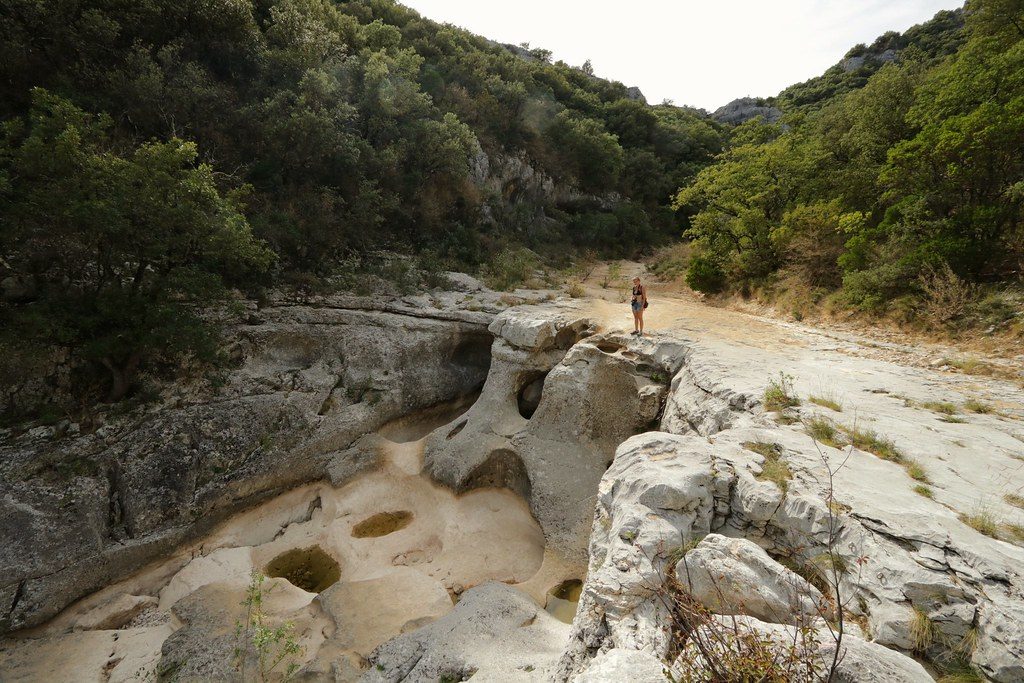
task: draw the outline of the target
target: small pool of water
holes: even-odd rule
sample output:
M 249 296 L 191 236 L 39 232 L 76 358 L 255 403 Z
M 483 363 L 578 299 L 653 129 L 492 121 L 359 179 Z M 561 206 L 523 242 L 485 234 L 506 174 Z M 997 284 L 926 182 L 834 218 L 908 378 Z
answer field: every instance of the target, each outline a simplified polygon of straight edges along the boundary
M 556 618 L 565 623 L 572 623 L 582 591 L 582 581 L 575 579 L 570 579 L 558 584 L 548 592 L 545 609 Z

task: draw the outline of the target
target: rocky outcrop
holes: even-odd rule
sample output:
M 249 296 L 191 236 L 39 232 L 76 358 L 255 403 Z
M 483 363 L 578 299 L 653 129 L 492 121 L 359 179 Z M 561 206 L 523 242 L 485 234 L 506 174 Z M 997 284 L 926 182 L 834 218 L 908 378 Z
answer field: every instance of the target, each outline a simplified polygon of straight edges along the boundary
M 970 662 L 994 681 L 1017 681 L 1024 656 L 1017 624 L 1024 550 L 964 533 L 961 522 L 947 515 L 922 525 L 911 508 L 889 514 L 875 508 L 874 516 L 829 499 L 821 487 L 829 468 L 838 469 L 844 455 L 831 449 L 822 456 L 805 440 L 774 432 L 794 467 L 806 468 L 808 482 L 792 481 L 784 494 L 775 484 L 756 480 L 764 459 L 742 445 L 765 437 L 765 428 L 746 428 L 720 432 L 713 444 L 697 435 L 641 434 L 624 442 L 601 483 L 590 548 L 590 568 L 560 673 L 567 678 L 588 668 L 589 658 L 611 648 L 638 649 L 665 657 L 671 644 L 672 621 L 663 598 L 669 576 L 692 589 L 694 596 L 715 612 L 750 614 L 776 623 L 790 621 L 794 613 L 828 615 L 820 594 L 769 558 L 764 551 L 826 579 L 821 563 L 831 546 L 842 569 L 839 589 L 844 611 L 863 620 L 875 643 L 905 650 L 934 648 L 933 657 L 971 641 Z M 839 491 L 858 476 L 849 465 L 835 485 Z M 762 547 L 756 551 L 748 541 L 730 540 L 714 534 L 746 537 Z M 930 642 L 920 643 L 921 624 L 928 624 Z M 865 680 L 849 669 L 845 680 Z M 686 552 L 687 545 L 705 539 Z
M 716 614 L 725 615 L 748 615 L 768 622 L 800 625 L 815 617 L 831 612 L 820 591 L 807 581 L 773 559 L 761 548 L 749 540 L 724 537 L 718 534 L 708 534 L 693 549 L 686 552 L 672 570 L 679 587 Z
M 481 486 L 506 486 L 524 495 L 544 531 L 547 545 L 575 561 L 583 562 L 591 525 L 591 506 L 582 503 L 597 486 L 620 441 L 657 423 L 664 399 L 667 379 L 675 369 L 671 361 L 628 349 L 624 339 L 606 336 L 590 336 L 594 323 L 564 304 L 557 308 L 543 305 L 513 309 L 498 316 L 489 328 L 495 336 L 491 370 L 478 400 L 467 413 L 426 440 L 425 468 L 434 478 L 460 492 Z
M 744 97 L 732 101 L 714 111 L 711 115 L 714 120 L 725 124 L 738 125 L 752 119 L 760 117 L 766 123 L 776 123 L 782 116 L 783 112 L 776 107 L 768 105 L 762 100 L 749 97 Z

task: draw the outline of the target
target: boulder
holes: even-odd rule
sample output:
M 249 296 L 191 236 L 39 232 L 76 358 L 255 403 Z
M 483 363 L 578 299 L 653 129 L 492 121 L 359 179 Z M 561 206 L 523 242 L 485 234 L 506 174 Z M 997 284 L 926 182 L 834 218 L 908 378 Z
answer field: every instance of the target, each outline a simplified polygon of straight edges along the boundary
M 821 592 L 804 579 L 775 561 L 761 548 L 747 539 L 727 538 L 717 534 L 709 534 L 675 565 L 675 576 L 681 587 L 691 593 L 693 597 L 715 613 L 729 615 L 748 615 L 767 622 L 798 624 L 827 613 L 828 609 Z

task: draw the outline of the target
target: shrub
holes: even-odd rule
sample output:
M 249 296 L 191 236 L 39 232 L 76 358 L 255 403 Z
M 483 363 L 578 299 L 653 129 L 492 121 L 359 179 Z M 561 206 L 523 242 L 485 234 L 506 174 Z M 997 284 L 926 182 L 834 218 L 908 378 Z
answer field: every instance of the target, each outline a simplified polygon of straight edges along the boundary
M 705 255 L 697 255 L 692 257 L 687 268 L 685 280 L 688 287 L 696 291 L 709 294 L 721 292 L 725 285 L 725 273 L 718 261 Z
M 1016 494 L 1005 494 L 1004 499 L 1007 503 L 1011 505 L 1019 508 L 1024 509 L 1024 496 Z
M 932 499 L 934 498 L 934 493 L 930 487 L 922 484 L 919 484 L 914 486 L 913 490 L 920 495 L 927 498 Z
M 245 622 L 236 622 L 235 634 L 237 643 L 235 650 L 235 664 L 243 680 L 247 680 L 246 667 L 250 660 L 255 660 L 256 668 L 248 679 L 263 682 L 274 680 L 287 680 L 297 672 L 299 665 L 296 660 L 304 650 L 296 641 L 293 624 L 288 621 L 275 627 L 267 625 L 268 619 L 263 609 L 263 602 L 266 591 L 262 588 L 266 577 L 261 573 L 253 570 L 243 603 L 246 608 Z M 283 664 L 283 670 L 275 671 Z
M 800 403 L 793 390 L 792 385 L 792 377 L 786 375 L 780 372 L 777 378 L 772 378 L 764 392 L 763 399 L 764 408 L 768 411 L 780 411 L 790 407 L 798 406 Z
M 940 266 L 927 265 L 918 278 L 918 285 L 922 293 L 923 315 L 930 324 L 937 327 L 953 327 L 962 323 L 969 313 L 973 304 L 978 298 L 978 290 L 977 286 L 960 278 L 947 263 L 943 262 Z
M 486 284 L 493 289 L 501 291 L 510 291 L 527 282 L 539 264 L 539 260 L 533 252 L 527 249 L 522 248 L 518 249 L 507 249 L 499 252 L 485 268 L 484 279 Z

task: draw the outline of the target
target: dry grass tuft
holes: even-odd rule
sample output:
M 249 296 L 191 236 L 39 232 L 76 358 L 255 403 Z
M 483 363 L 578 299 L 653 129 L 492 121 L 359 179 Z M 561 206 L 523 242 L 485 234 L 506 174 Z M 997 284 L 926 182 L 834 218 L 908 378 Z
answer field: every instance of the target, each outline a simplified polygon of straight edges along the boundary
M 999 523 L 992 511 L 987 508 L 981 507 L 970 513 L 963 513 L 959 515 L 959 519 L 964 523 L 983 534 L 994 538 L 998 538 Z
M 914 486 L 913 490 L 920 495 L 927 498 L 932 499 L 934 498 L 934 493 L 930 487 L 922 484 L 919 484 Z
M 813 395 L 808 398 L 811 402 L 818 405 L 832 410 L 836 412 L 842 412 L 842 404 L 832 396 L 820 395 Z

